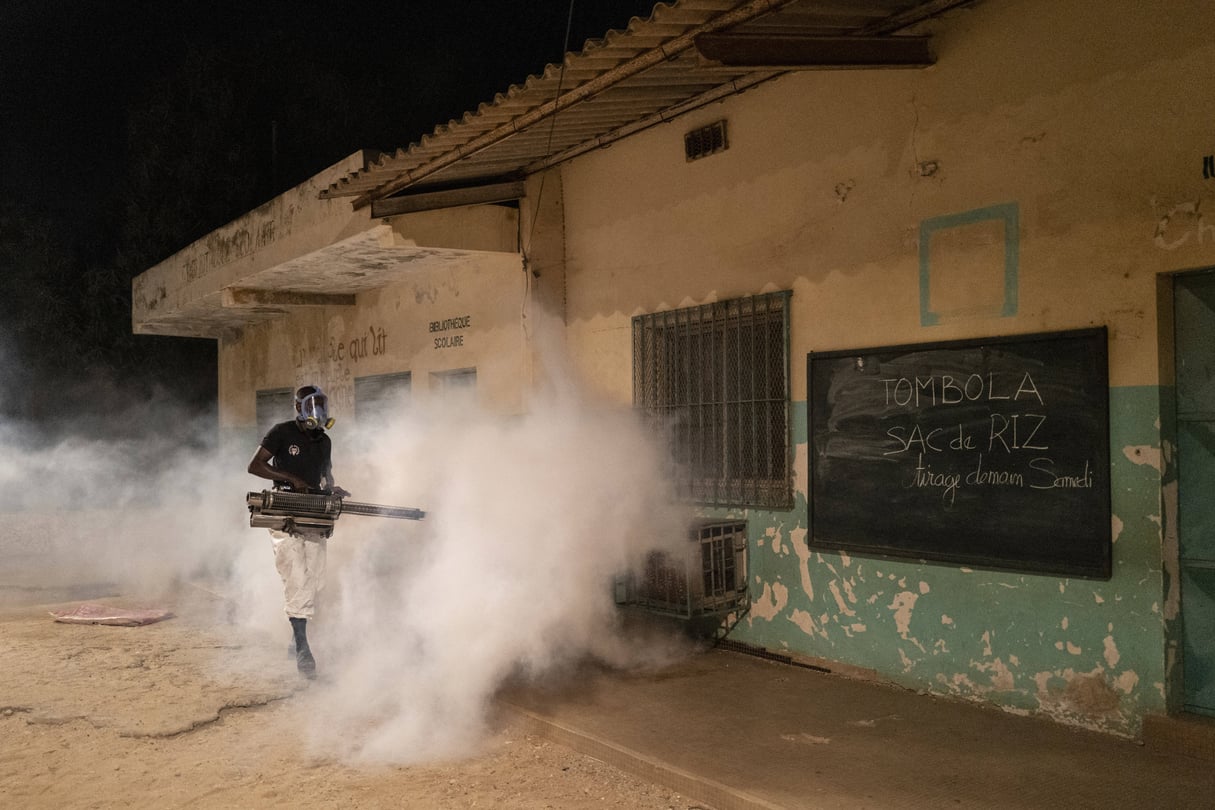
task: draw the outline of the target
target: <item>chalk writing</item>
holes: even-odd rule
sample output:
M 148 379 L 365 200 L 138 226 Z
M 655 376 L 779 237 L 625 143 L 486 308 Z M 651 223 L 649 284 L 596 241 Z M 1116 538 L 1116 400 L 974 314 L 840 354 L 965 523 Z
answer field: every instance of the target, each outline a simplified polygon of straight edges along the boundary
M 1096 576 L 1109 576 L 1109 472 L 1107 335 L 1098 329 L 810 354 L 807 367 L 810 452 L 810 513 L 814 543 L 824 547 L 926 559 Z
M 975 468 L 966 475 L 965 482 L 968 486 L 1008 486 L 1021 487 L 1025 486 L 1024 474 L 1018 471 L 984 469 L 984 455 L 979 452 Z
M 913 450 L 919 453 L 940 453 L 955 451 L 975 450 L 980 446 L 973 433 L 968 432 L 962 424 L 925 429 L 917 422 L 911 425 L 895 425 L 887 429 L 886 436 L 894 442 L 893 448 L 882 452 L 887 456 L 904 454 Z M 1002 450 L 1007 453 L 1019 450 L 1048 450 L 1049 446 L 1043 439 L 1037 438 L 1047 417 L 1041 414 L 1029 413 L 992 413 L 989 417 L 988 429 L 985 442 L 987 451 Z
M 1093 487 L 1093 473 L 1090 467 L 1090 463 L 1086 460 L 1081 471 L 1077 474 L 1069 475 L 1056 472 L 1054 468 L 1054 460 L 1050 458 L 1035 458 L 1030 463 L 1030 467 L 1039 474 L 1035 483 L 1029 485 L 1034 489 L 1055 489 L 1060 488 L 1073 489 L 1078 488 L 1089 489 Z
M 1021 374 L 1015 388 L 1002 386 L 1008 381 L 1009 374 L 997 375 L 994 371 L 985 375 L 973 373 L 963 378 L 946 374 L 942 375 L 890 378 L 879 380 L 884 387 L 886 405 L 892 404 L 917 408 L 941 405 L 955 405 L 983 400 L 1018 400 L 1032 397 L 1040 404 L 1044 404 L 1031 374 L 1027 371 Z
M 978 437 L 963 424 L 951 424 L 939 427 L 925 426 L 918 421 L 890 426 L 885 433 L 891 443 L 882 455 L 893 456 L 916 453 L 916 467 L 909 472 L 906 488 L 939 489 L 942 502 L 947 508 L 955 504 L 959 490 L 966 486 L 1026 486 L 1024 470 L 983 470 L 983 452 L 979 452 L 970 472 L 957 471 L 971 456 L 958 456 L 983 447 L 985 453 L 1050 450 L 1043 428 L 1048 416 L 1039 413 L 994 411 L 987 414 L 986 435 Z M 922 414 L 931 408 L 980 402 L 999 403 L 1029 399 L 1043 406 L 1047 405 L 1029 370 L 1019 370 L 1000 374 L 938 375 L 881 378 L 873 381 L 887 410 L 908 409 Z M 1074 483 L 1085 476 L 1055 476 L 1049 458 L 1036 458 L 1028 463 L 1029 468 L 1049 476 L 1027 486 L 1036 489 L 1083 485 Z M 926 455 L 937 458 L 937 470 L 925 462 Z
M 910 486 L 921 488 L 925 487 L 942 488 L 941 499 L 950 504 L 954 503 L 958 487 L 961 480 L 961 474 L 949 472 L 935 472 L 923 463 L 923 456 L 921 455 L 918 460 Z

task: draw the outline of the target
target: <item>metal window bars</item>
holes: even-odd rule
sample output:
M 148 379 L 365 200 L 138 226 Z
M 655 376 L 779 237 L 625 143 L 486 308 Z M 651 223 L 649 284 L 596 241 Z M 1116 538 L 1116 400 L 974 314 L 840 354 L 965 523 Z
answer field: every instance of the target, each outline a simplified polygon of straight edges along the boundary
M 670 435 L 676 480 L 682 495 L 690 501 L 718 506 L 750 506 L 788 508 L 792 506 L 788 326 L 790 292 L 784 291 L 634 317 L 633 322 L 634 406 L 655 419 Z
M 707 521 L 692 528 L 689 533 L 690 542 L 685 551 L 650 551 L 640 571 L 631 574 L 618 583 L 618 601 L 656 614 L 683 619 L 715 618 L 744 609 L 750 603 L 746 580 L 747 529 L 746 521 Z

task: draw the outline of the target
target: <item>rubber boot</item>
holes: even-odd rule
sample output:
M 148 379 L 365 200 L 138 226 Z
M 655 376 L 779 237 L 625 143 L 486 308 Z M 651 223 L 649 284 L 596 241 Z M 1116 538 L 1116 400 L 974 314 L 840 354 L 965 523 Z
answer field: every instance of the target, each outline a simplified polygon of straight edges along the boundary
M 289 617 L 293 632 L 296 655 L 297 669 L 301 674 L 310 679 L 315 678 L 316 667 L 315 660 L 310 650 L 306 635 L 306 618 Z

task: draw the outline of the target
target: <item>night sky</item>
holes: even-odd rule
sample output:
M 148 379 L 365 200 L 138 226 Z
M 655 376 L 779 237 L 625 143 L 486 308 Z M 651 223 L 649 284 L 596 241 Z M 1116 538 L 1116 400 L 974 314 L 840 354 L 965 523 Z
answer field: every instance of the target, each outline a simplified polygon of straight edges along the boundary
M 562 58 L 562 54 L 652 11 L 654 0 L 572 0 L 549 0 L 408 0 L 396 3 L 304 0 L 199 0 L 0 0 L 0 275 L 7 289 L 0 301 L 0 417 L 38 425 L 80 425 L 82 416 L 99 416 L 98 390 L 113 390 L 117 397 L 144 403 L 161 391 L 193 401 L 214 399 L 215 345 L 211 340 L 131 335 L 130 279 L 187 245 L 362 148 L 387 152 L 402 148 Z
M 309 125 L 327 129 L 326 149 L 296 157 L 293 175 L 280 177 L 278 185 L 289 187 L 362 147 L 389 150 L 408 145 L 439 124 L 459 115 L 562 57 L 571 5 L 567 0 L 440 0 L 395 2 L 318 2 L 314 0 L 222 2 L 164 2 L 160 0 L 4 0 L 0 5 L 0 168 L 7 195 L 87 215 L 87 207 L 104 202 L 126 167 L 128 110 L 148 97 L 158 82 L 180 70 L 188 53 L 208 53 L 230 61 L 263 60 L 280 66 L 282 74 L 276 85 L 285 98 L 293 94 L 292 73 L 307 82 L 318 73 L 359 86 L 362 110 L 344 110 L 338 117 L 319 107 Z M 579 51 L 586 39 L 626 26 L 631 16 L 650 14 L 653 0 L 574 0 L 569 50 Z M 264 133 L 232 132 L 233 139 L 259 138 L 270 161 L 271 128 L 263 121 Z M 293 136 L 283 123 L 277 137 L 285 150 Z M 265 104 L 268 117 L 277 100 L 267 96 Z M 260 125 L 234 120 L 234 127 Z

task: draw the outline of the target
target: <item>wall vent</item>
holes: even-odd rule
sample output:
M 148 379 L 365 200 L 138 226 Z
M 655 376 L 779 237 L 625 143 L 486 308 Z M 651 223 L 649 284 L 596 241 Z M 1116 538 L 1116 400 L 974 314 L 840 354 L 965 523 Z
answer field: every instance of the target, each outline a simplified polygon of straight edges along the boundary
M 726 130 L 726 122 L 724 119 L 685 134 L 685 149 L 686 159 L 690 162 L 726 150 L 728 146 Z

